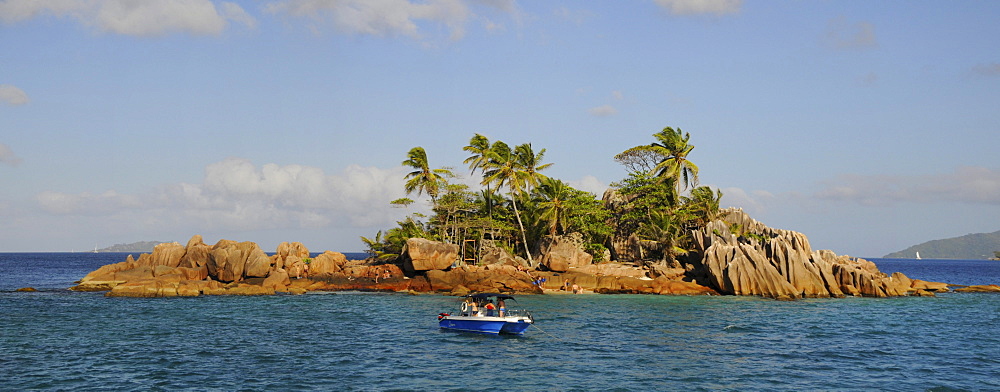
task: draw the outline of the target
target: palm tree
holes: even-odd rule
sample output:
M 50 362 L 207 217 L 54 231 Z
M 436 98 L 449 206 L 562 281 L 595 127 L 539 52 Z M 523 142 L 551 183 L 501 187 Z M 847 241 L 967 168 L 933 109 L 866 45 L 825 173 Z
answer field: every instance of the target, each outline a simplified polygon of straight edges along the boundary
M 546 224 L 550 236 L 555 236 L 561 232 L 566 232 L 566 214 L 568 207 L 568 201 L 571 196 L 570 187 L 560 180 L 549 178 L 545 178 L 535 190 L 541 199 L 538 206 L 541 211 L 540 218 Z
M 404 178 L 408 180 L 405 185 L 405 191 L 409 194 L 416 191 L 418 196 L 424 193 L 428 194 L 431 198 L 433 204 L 436 204 L 436 199 L 439 191 L 446 181 L 444 176 L 452 177 L 453 175 L 449 169 L 430 169 L 426 153 L 424 149 L 418 146 L 411 149 L 407 155 L 408 159 L 401 163 L 405 166 L 409 166 L 415 170 L 409 173 Z
M 633 147 L 618 155 L 623 156 L 636 154 L 640 151 L 647 151 L 662 158 L 650 173 L 654 174 L 662 181 L 672 179 L 676 185 L 678 192 L 689 187 L 697 186 L 698 167 L 687 159 L 687 155 L 693 150 L 694 146 L 687 143 L 690 137 L 689 133 L 684 133 L 679 129 L 675 129 L 668 127 L 653 135 L 658 142 L 647 145 Z
M 370 248 L 364 252 L 368 253 L 370 258 L 373 258 L 379 261 L 389 260 L 397 258 L 399 256 L 397 253 L 393 253 L 386 251 L 391 247 L 383 241 L 382 237 L 383 231 L 378 231 L 374 239 L 361 236 L 361 240 Z
M 534 153 L 530 144 L 523 144 L 518 146 L 512 151 L 509 146 L 501 141 L 497 141 L 490 147 L 489 158 L 484 174 L 483 184 L 496 184 L 498 188 L 506 186 L 510 193 L 512 205 L 521 234 L 529 265 L 534 266 L 534 262 L 529 247 L 525 230 L 516 201 L 517 197 L 546 177 L 539 172 L 551 166 L 551 164 L 539 164 L 544 155 L 544 149 L 537 154 Z
M 546 149 L 541 149 L 536 155 L 533 151 L 530 143 L 518 145 L 515 149 L 515 155 L 517 159 L 517 165 L 520 167 L 522 180 L 524 185 L 523 192 L 528 192 L 534 187 L 547 177 L 539 172 L 552 166 L 552 163 L 544 164 L 540 164 L 543 159 Z
M 721 190 L 713 190 L 706 186 L 700 186 L 691 190 L 690 197 L 685 198 L 685 204 L 683 208 L 689 212 L 697 223 L 704 225 L 718 218 L 720 209 L 719 210 L 722 194 Z
M 682 246 L 687 242 L 685 223 L 688 219 L 683 212 L 670 213 L 658 211 L 650 215 L 650 220 L 640 226 L 638 233 L 641 245 L 661 253 L 661 262 L 670 263 L 674 266 L 678 266 L 676 262 L 677 256 L 686 254 L 690 251 Z
M 490 153 L 491 145 L 488 138 L 478 133 L 476 133 L 470 140 L 469 145 L 462 149 L 473 154 L 462 162 L 470 166 L 470 172 L 474 174 L 476 170 L 486 171 L 490 161 Z M 492 220 L 492 198 L 486 197 L 486 203 L 487 216 Z M 488 182 L 487 185 L 486 193 L 492 193 Z
M 473 154 L 462 162 L 468 164 L 472 173 L 473 173 L 477 170 L 484 170 L 489 161 L 489 154 L 491 146 L 488 138 L 480 134 L 476 133 L 471 139 L 468 146 L 463 147 L 463 150 Z

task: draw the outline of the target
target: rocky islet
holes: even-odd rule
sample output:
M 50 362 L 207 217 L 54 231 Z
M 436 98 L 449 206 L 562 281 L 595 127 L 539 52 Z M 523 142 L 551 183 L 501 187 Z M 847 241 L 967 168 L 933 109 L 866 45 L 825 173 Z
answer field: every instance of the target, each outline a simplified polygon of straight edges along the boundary
M 497 246 L 485 244 L 478 265 L 457 263 L 459 246 L 420 238 L 409 239 L 402 255 L 396 261 L 348 260 L 343 253 L 327 251 L 314 256 L 299 242 L 281 243 L 274 254 L 268 255 L 256 243 L 222 240 L 207 246 L 200 235 L 193 236 L 186 245 L 167 243 L 157 245 L 152 252 L 101 267 L 83 277 L 73 291 L 107 291 L 107 296 L 160 297 L 214 295 L 269 295 L 279 293 L 301 294 L 310 291 L 338 291 L 351 290 L 459 294 L 489 291 L 526 294 L 560 291 L 574 285 L 588 292 L 676 295 L 746 295 L 782 299 L 858 296 L 880 297 L 926 295 L 950 290 L 946 283 L 913 280 L 900 273 L 884 274 L 870 261 L 813 249 L 802 233 L 766 227 L 738 209 L 727 209 L 714 221 L 693 233 L 697 247 L 673 266 L 653 263 L 595 262 L 571 236 L 553 239 L 543 246 L 537 267 Z M 962 291 L 999 291 L 990 286 L 973 286 Z

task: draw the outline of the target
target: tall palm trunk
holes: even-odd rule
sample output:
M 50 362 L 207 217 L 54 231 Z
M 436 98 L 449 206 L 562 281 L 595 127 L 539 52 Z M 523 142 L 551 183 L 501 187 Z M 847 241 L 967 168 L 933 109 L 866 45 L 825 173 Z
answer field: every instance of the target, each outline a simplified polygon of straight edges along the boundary
M 515 195 L 511 192 L 511 200 L 515 215 L 517 221 L 522 235 L 522 239 L 523 243 L 529 263 L 529 267 L 535 268 L 535 265 L 528 244 L 524 227 L 516 204 Z

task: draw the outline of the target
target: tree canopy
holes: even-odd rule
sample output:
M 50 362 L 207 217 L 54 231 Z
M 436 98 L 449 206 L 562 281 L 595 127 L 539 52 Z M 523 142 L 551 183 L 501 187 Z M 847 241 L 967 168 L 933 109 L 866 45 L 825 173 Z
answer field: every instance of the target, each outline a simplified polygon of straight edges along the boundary
M 611 258 L 668 263 L 685 254 L 690 246 L 690 231 L 718 218 L 721 191 L 698 185 L 698 167 L 687 158 L 695 146 L 689 143 L 690 135 L 678 129 L 667 127 L 653 135 L 654 143 L 633 147 L 615 156 L 614 160 L 629 169 L 628 177 L 613 185 L 613 194 L 619 195 L 620 202 L 603 202 L 594 194 L 576 189 L 564 181 L 542 174 L 554 164 L 544 162 L 546 149 L 535 150 L 530 142 L 514 146 L 476 133 L 462 150 L 470 154 L 463 162 L 486 189 L 474 190 L 461 183 L 451 183 L 457 176 L 447 168 L 431 169 L 426 151 L 421 147 L 411 148 L 402 164 L 414 170 L 406 174 L 405 190 L 409 194 L 428 195 L 433 213 L 429 218 L 416 213 L 399 222 L 399 226 L 377 234 L 374 238 L 362 237 L 373 257 L 387 259 L 399 254 L 407 238 L 420 237 L 460 244 L 490 241 L 524 257 L 534 266 L 533 253 L 539 251 L 542 240 L 572 234 L 583 239 L 585 249 L 601 261 L 611 249 Z M 638 254 L 623 254 L 614 250 L 633 240 L 638 245 Z M 405 198 L 393 201 L 393 205 L 405 208 L 415 201 Z

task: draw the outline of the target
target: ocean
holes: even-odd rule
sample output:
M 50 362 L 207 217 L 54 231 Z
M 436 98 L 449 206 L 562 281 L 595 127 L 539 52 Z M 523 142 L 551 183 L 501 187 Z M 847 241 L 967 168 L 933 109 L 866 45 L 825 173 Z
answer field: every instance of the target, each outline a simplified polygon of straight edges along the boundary
M 273 390 L 411 391 L 541 390 L 550 391 L 760 391 L 822 390 L 963 391 L 1000 390 L 1000 294 L 948 293 L 934 297 L 814 299 L 785 302 L 751 297 L 703 297 L 624 295 L 524 295 L 509 307 L 530 309 L 537 322 L 523 337 L 487 336 L 438 330 L 436 314 L 456 308 L 457 298 L 437 295 L 346 293 L 250 297 L 144 298 L 107 298 L 101 293 L 76 293 L 65 289 L 100 265 L 124 260 L 125 253 L 0 253 L 0 390 L 74 390 L 250 391 Z M 965 260 L 874 260 L 884 272 L 901 271 L 912 278 L 962 284 L 1000 284 L 1000 262 Z M 32 294 L 12 291 L 28 285 L 41 290 Z

